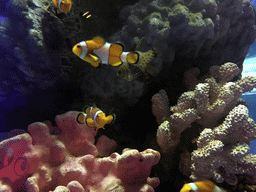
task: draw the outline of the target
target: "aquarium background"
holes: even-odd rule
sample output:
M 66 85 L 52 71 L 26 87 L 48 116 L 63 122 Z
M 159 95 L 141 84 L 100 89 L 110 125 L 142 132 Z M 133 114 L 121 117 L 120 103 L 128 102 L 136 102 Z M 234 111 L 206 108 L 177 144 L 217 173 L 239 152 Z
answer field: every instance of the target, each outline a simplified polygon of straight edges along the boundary
M 127 82 L 123 80 L 117 81 L 113 81 L 112 77 L 116 76 L 116 72 L 108 67 L 103 66 L 98 70 L 84 65 L 83 61 L 79 61 L 71 51 L 72 46 L 78 41 L 76 34 L 72 32 L 72 26 L 78 27 L 80 23 L 75 18 L 65 20 L 65 15 L 58 16 L 71 31 L 66 31 L 64 27 L 58 23 L 51 22 L 51 17 L 41 19 L 45 26 L 50 26 L 51 31 L 44 31 L 44 37 L 50 37 L 48 33 L 54 34 L 54 38 L 45 39 L 48 47 L 54 54 L 49 56 L 55 61 L 51 61 L 49 66 L 44 66 L 43 59 L 39 57 L 42 53 L 38 45 L 30 44 L 31 40 L 20 41 L 20 36 L 29 37 L 37 31 L 27 30 L 31 28 L 36 29 L 38 23 L 24 22 L 18 11 L 14 9 L 9 12 L 8 7 L 12 7 L 9 0 L 1 0 L 0 5 L 0 20 L 1 24 L 0 31 L 0 51 L 2 70 L 0 72 L 1 85 L 0 98 L 0 133 L 0 141 L 7 138 L 27 131 L 27 126 L 34 122 L 41 122 L 49 119 L 55 126 L 55 116 L 71 110 L 75 110 L 79 111 L 83 110 L 86 104 L 91 105 L 95 102 L 99 103 L 100 107 L 109 114 L 112 113 L 120 114 L 117 119 L 114 126 L 104 130 L 98 131 L 100 136 L 105 134 L 109 137 L 115 139 L 121 147 L 126 147 L 135 148 L 141 151 L 145 146 L 146 140 L 152 140 L 156 135 L 157 124 L 155 119 L 152 114 L 152 104 L 151 100 L 152 96 L 160 90 L 171 86 L 175 87 L 175 92 L 169 91 L 168 96 L 173 95 L 170 98 L 170 104 L 175 105 L 179 96 L 184 92 L 185 87 L 180 86 L 182 80 L 177 80 L 177 77 L 181 77 L 183 72 L 187 69 L 195 66 L 200 67 L 201 75 L 206 74 L 207 67 L 211 65 L 204 60 L 197 66 L 198 61 L 189 64 L 190 59 L 184 61 L 181 54 L 176 58 L 175 62 L 189 63 L 179 74 L 169 75 L 168 82 L 165 82 L 166 75 L 163 69 L 157 79 L 145 83 L 140 81 Z M 112 18 L 118 17 L 120 10 L 127 5 L 133 5 L 135 1 L 109 1 L 107 5 L 99 1 L 95 1 L 98 7 L 86 7 L 82 13 L 88 10 L 92 12 L 92 17 L 86 22 L 85 36 L 92 37 L 96 34 L 99 34 L 106 38 L 112 35 L 109 40 L 113 42 L 121 37 L 113 35 L 117 30 L 122 32 L 124 36 L 133 34 L 122 30 L 123 25 L 110 19 L 107 24 L 105 19 L 99 16 L 106 17 L 105 13 L 99 14 L 101 10 L 109 10 L 113 3 L 116 3 L 114 9 L 107 12 L 107 17 Z M 256 45 L 254 42 L 251 46 L 243 65 L 242 77 L 250 75 L 256 76 Z M 250 117 L 256 120 L 256 90 L 245 94 L 241 97 L 248 103 Z M 159 31 L 158 28 L 163 27 L 161 23 L 156 18 L 150 26 L 152 30 L 151 37 L 154 38 Z M 15 27 L 13 31 L 8 31 L 10 14 L 14 17 L 10 24 Z M 23 55 L 29 56 L 27 60 L 31 61 L 27 66 L 23 63 L 18 63 L 23 60 Z M 256 140 L 251 143 L 251 153 L 256 154 Z M 124 21 L 130 10 L 128 9 L 123 11 L 123 17 L 119 20 Z M 127 37 L 126 48 L 129 50 L 133 45 Z M 230 57 L 237 61 L 240 69 L 244 57 L 239 59 Z M 75 74 L 80 74 L 76 76 L 66 77 L 70 69 Z M 136 27 L 137 23 L 130 22 L 125 28 Z M 5 38 L 6 29 L 13 39 Z M 35 73 L 38 79 L 29 79 L 32 75 L 29 73 Z M 27 47 L 28 53 L 22 53 L 23 47 Z M 234 51 L 231 47 L 227 52 L 227 56 Z M 166 66 L 173 67 L 171 71 L 182 67 L 178 66 Z M 40 15 L 42 12 L 31 12 L 31 14 Z M 112 97 L 111 90 L 115 90 L 115 97 Z M 118 106 L 112 107 L 114 99 Z M 9 132 L 15 129 L 19 129 L 10 135 Z M 69 32 L 74 36 L 66 38 Z M 147 48 L 152 46 L 153 39 L 149 44 Z M 85 74 L 86 78 L 81 77 L 81 73 Z M 85 93 L 88 97 L 87 100 L 83 97 Z M 162 61 L 157 60 L 156 63 L 162 64 Z M 53 64 L 60 62 L 63 66 Z M 151 89 L 143 88 L 145 84 Z M 87 87 L 86 92 L 80 88 Z M 168 56 L 170 60 L 173 61 L 175 59 Z M 198 37 L 191 34 L 193 39 Z M 72 65 L 75 60 L 77 65 Z M 63 50 L 69 50 L 69 52 L 63 52 Z M 75 70 L 80 71 L 80 73 L 74 72 Z M 51 7 L 53 14 L 55 10 Z M 151 118 L 143 119 L 146 116 Z M 94 89 L 97 85 L 99 89 Z M 3 65 L 6 63 L 10 65 Z
M 243 69 L 242 76 L 244 77 L 249 75 L 256 76 L 256 42 L 252 44 L 245 60 L 243 64 Z M 243 94 L 242 98 L 246 101 L 250 109 L 249 111 L 249 115 L 252 119 L 256 120 L 256 91 L 255 88 L 252 92 Z M 250 147 L 250 151 L 252 154 L 256 154 L 256 140 L 253 140 Z M 255 0 L 251 0 L 254 6 L 254 9 L 256 6 L 256 2 Z
M 253 43 L 251 46 L 247 56 L 243 64 L 243 68 L 242 77 L 249 76 L 256 76 L 256 43 Z M 249 107 L 249 115 L 252 119 L 256 120 L 256 90 L 254 89 L 253 91 L 245 93 L 241 98 L 245 100 L 247 103 Z M 253 140 L 251 144 L 250 151 L 252 154 L 256 154 L 256 140 Z

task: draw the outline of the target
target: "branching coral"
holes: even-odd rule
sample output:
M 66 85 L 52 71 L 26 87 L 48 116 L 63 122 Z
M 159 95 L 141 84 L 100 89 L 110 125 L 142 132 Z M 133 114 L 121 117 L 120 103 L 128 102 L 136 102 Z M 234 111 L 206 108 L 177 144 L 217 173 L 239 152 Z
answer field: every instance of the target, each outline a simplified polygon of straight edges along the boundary
M 163 152 L 166 153 L 176 148 L 180 141 L 181 133 L 185 130 L 190 127 L 192 123 L 196 124 L 201 134 L 197 141 L 198 149 L 192 153 L 192 173 L 191 178 L 195 180 L 203 180 L 211 178 L 219 182 L 225 181 L 234 186 L 237 182 L 236 174 L 246 174 L 255 175 L 255 164 L 256 166 L 255 156 L 249 154 L 249 145 L 251 140 L 255 139 L 255 135 L 256 127 L 254 121 L 248 117 L 248 109 L 243 105 L 239 105 L 239 99 L 243 92 L 250 91 L 256 87 L 256 78 L 250 76 L 234 82 L 228 82 L 238 74 L 239 70 L 235 64 L 231 63 L 226 63 L 220 67 L 216 66 L 211 67 L 210 72 L 210 77 L 205 79 L 204 83 L 200 83 L 196 85 L 195 90 L 183 93 L 178 100 L 177 105 L 170 108 L 171 114 L 159 127 L 157 131 L 157 141 Z M 153 97 L 153 112 L 157 119 L 162 119 L 163 111 L 156 112 L 156 105 L 161 105 L 157 108 L 164 108 L 161 106 L 167 102 L 167 96 L 158 97 L 157 95 Z M 189 156 L 183 154 L 182 158 L 190 158 Z M 190 160 L 182 159 L 182 162 L 188 162 Z M 188 173 L 188 168 L 182 168 Z M 190 166 L 189 162 L 188 164 L 182 166 Z M 155 100 L 157 97 L 160 101 Z M 161 91 L 161 94 L 165 92 Z
M 0 186 L 4 189 L 11 189 L 8 191 L 19 191 L 25 188 L 28 192 L 45 191 L 101 191 L 115 190 L 126 191 L 152 191 L 159 183 L 159 178 L 149 178 L 152 166 L 158 163 L 160 157 L 160 153 L 151 149 L 140 152 L 138 150 L 124 149 L 121 155 L 117 153 L 112 153 L 117 145 L 115 141 L 111 140 L 105 136 L 101 136 L 98 140 L 96 147 L 94 144 L 97 131 L 83 124 L 79 124 L 76 119 L 79 111 L 71 111 L 56 117 L 57 128 L 48 121 L 42 123 L 38 122 L 29 125 L 28 132 L 5 140 L 0 143 L 1 151 L 0 165 L 6 167 L 0 170 Z
M 256 139 L 256 125 L 252 119 L 248 117 L 248 109 L 243 105 L 239 105 L 234 108 L 230 112 L 222 124 L 214 128 L 215 129 L 206 128 L 202 131 L 198 139 L 197 143 L 198 149 L 192 152 L 192 173 L 191 178 L 194 180 L 204 180 L 210 178 L 214 179 L 216 182 L 220 183 L 224 181 L 232 185 L 236 185 L 238 180 L 236 175 L 241 174 L 246 174 L 256 176 L 256 155 L 249 154 L 250 148 L 250 141 Z

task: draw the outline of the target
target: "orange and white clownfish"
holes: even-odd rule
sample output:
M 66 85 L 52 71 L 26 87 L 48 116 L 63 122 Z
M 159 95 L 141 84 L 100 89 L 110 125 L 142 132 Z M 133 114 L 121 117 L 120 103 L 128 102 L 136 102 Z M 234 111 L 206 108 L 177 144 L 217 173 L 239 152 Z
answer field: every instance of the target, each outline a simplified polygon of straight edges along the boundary
M 213 182 L 209 180 L 204 180 L 206 181 L 201 181 L 190 183 L 184 184 L 181 190 L 179 191 L 182 192 L 223 192 L 227 191 L 223 189 L 214 184 Z
M 139 53 L 137 52 L 123 52 L 123 45 L 122 45 L 118 43 L 107 43 L 102 37 L 96 36 L 98 37 L 95 37 L 91 40 L 86 41 L 82 41 L 76 44 L 72 49 L 73 53 L 82 59 L 90 63 L 93 67 L 98 67 L 100 63 L 104 64 L 108 64 L 114 66 L 118 66 L 122 64 L 123 62 L 127 62 L 133 64 L 137 63 L 139 59 Z
M 62 12 L 67 13 L 70 11 L 72 5 L 72 1 L 70 0 L 53 0 L 53 2 L 56 8 L 57 8 L 57 12 L 58 14 Z
M 114 121 L 115 117 L 115 115 L 110 115 L 106 116 L 106 114 L 94 105 L 95 106 L 88 107 L 85 109 L 85 113 L 83 112 L 79 113 L 77 117 L 77 122 L 81 124 L 87 123 L 85 124 L 90 127 L 95 128 L 96 131 L 101 128 L 105 129 L 104 128 L 104 126 L 107 124 L 109 124 Z

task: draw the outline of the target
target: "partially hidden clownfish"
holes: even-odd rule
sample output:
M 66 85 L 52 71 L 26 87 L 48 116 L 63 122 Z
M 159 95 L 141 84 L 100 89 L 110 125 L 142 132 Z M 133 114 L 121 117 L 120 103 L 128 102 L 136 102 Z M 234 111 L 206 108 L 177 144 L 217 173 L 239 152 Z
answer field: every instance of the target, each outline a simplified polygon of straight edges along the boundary
M 101 128 L 105 129 L 104 128 L 104 126 L 107 124 L 109 124 L 114 121 L 115 117 L 115 115 L 110 115 L 106 116 L 106 114 L 101 110 L 94 105 L 95 106 L 87 107 L 85 110 L 85 112 L 81 112 L 77 117 L 77 122 L 81 124 L 87 123 L 85 124 L 90 127 L 95 128 L 96 131 Z
M 70 11 L 72 5 L 72 1 L 70 0 L 53 0 L 53 2 L 56 8 L 57 8 L 57 12 L 58 14 L 62 12 L 67 13 Z
M 122 64 L 123 62 L 127 62 L 133 64 L 137 63 L 139 60 L 139 52 L 124 52 L 123 49 L 124 49 L 123 45 L 122 45 L 118 43 L 111 43 L 113 44 L 106 42 L 102 37 L 96 36 L 98 37 L 95 37 L 91 40 L 86 41 L 82 41 L 78 43 L 74 46 L 72 50 L 74 54 L 91 64 L 92 66 L 97 67 L 98 67 L 100 63 L 104 64 L 108 64 L 112 66 L 118 66 Z
M 184 184 L 183 188 L 179 191 L 182 192 L 223 192 L 227 191 L 223 189 L 214 184 L 213 182 L 209 180 L 204 180 L 206 181 L 201 181 L 190 183 L 188 183 Z

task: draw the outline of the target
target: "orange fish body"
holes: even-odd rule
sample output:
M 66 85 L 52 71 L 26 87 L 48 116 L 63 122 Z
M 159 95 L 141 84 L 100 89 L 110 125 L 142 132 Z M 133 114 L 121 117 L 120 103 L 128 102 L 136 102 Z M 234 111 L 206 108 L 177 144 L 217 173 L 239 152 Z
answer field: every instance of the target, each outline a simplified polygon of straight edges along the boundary
M 90 107 L 86 108 L 85 113 L 80 113 L 77 118 L 77 121 L 82 124 L 85 123 L 90 127 L 94 127 L 97 130 L 101 128 L 105 129 L 104 128 L 105 125 L 110 123 L 114 120 L 114 116 L 112 115 L 111 115 L 106 116 L 106 114 L 98 108 L 95 106 Z
M 72 1 L 70 0 L 53 0 L 53 2 L 56 8 L 57 8 L 57 12 L 58 14 L 62 12 L 67 13 L 70 11 L 72 5 Z
M 197 182 L 184 184 L 183 188 L 179 191 L 182 192 L 224 192 L 227 190 L 222 189 L 214 184 L 213 182 L 209 180 L 204 180 L 206 181 L 199 181 Z
M 91 40 L 86 41 L 82 41 L 78 43 L 74 46 L 72 50 L 74 54 L 78 56 L 82 59 L 90 63 L 93 67 L 98 67 L 100 63 L 104 64 L 108 64 L 114 66 L 118 66 L 122 64 L 124 62 L 132 63 L 133 64 L 138 62 L 139 58 L 139 53 L 135 52 L 123 52 L 123 47 L 121 44 L 115 43 L 111 44 L 106 42 L 103 38 L 99 37 L 96 37 Z

